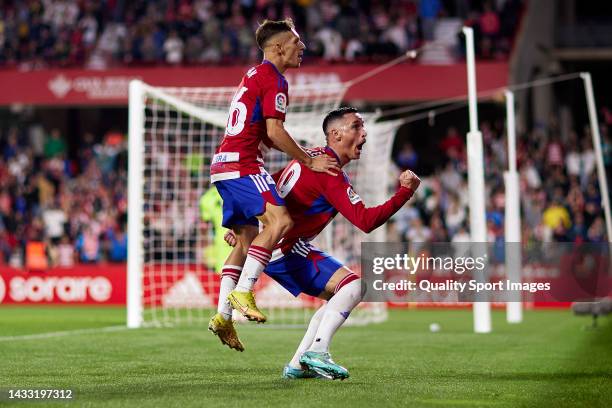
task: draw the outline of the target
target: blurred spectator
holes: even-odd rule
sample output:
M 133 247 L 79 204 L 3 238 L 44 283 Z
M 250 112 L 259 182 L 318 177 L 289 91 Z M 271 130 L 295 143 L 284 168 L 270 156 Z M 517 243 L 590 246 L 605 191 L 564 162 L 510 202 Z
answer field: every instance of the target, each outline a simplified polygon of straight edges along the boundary
M 587 241 L 587 229 L 585 223 L 584 216 L 581 212 L 575 214 L 573 225 L 569 234 L 569 240 L 577 243 L 581 243 Z
M 549 228 L 554 231 L 559 227 L 564 227 L 562 228 L 567 229 L 571 227 L 571 221 L 569 213 L 565 207 L 557 200 L 556 200 L 548 206 L 544 211 L 542 220 L 545 226 Z
M 435 23 L 438 16 L 441 10 L 441 5 L 440 0 L 421 0 L 419 3 L 419 15 L 421 19 L 424 40 L 430 41 L 434 39 L 434 35 Z
M 0 264 L 7 264 L 9 263 L 14 250 L 18 243 L 15 236 L 9 232 L 3 227 L 0 227 L 0 256 L 2 257 L 0 260 Z
M 400 150 L 396 156 L 395 161 L 401 170 L 411 169 L 415 169 L 418 164 L 418 156 L 411 143 L 405 143 Z
M 567 154 L 566 153 L 565 162 L 566 170 L 569 176 L 580 177 L 581 171 L 581 155 L 578 150 L 578 146 L 574 143 L 570 143 Z
M 122 227 L 115 231 L 112 227 L 107 232 L 107 236 L 110 244 L 109 253 L 109 260 L 112 262 L 123 262 L 127 261 L 127 235 L 125 232 L 123 227 Z
M 580 182 L 582 186 L 586 186 L 592 174 L 594 173 L 596 162 L 595 154 L 592 147 L 592 141 L 591 136 L 589 131 L 585 136 L 582 141 L 582 152 L 580 156 L 580 165 L 581 163 L 580 172 Z
M 563 148 L 561 143 L 558 137 L 554 136 L 546 146 L 546 164 L 551 167 L 558 166 L 563 166 Z
M 54 128 L 45 142 L 44 147 L 44 154 L 46 158 L 53 158 L 66 153 L 66 145 L 60 133 L 59 129 Z
M 455 233 L 452 239 L 453 244 L 454 243 L 467 243 L 471 242 L 469 233 L 467 231 L 467 227 L 466 229 L 465 225 L 461 225 L 458 230 L 456 234 Z
M 342 55 L 342 45 L 343 39 L 339 32 L 332 27 L 327 25 L 320 28 L 315 35 L 315 39 L 320 42 L 323 51 L 322 55 L 325 60 L 331 61 L 340 60 Z
M 59 243 L 60 238 L 64 235 L 64 226 L 67 221 L 66 213 L 60 208 L 59 202 L 54 202 L 54 204 L 47 209 L 43 211 L 42 216 L 44 223 L 45 227 L 45 231 L 46 237 L 50 238 L 53 243 L 55 244 Z
M 88 263 L 93 263 L 99 261 L 100 255 L 100 249 L 99 234 L 97 224 L 85 225 L 83 230 L 77 238 L 76 249 L 79 253 L 81 262 Z
M 606 242 L 605 235 L 604 221 L 602 217 L 597 217 L 589 228 L 587 233 L 587 237 L 589 242 L 597 243 L 601 243 Z
M 488 58 L 492 58 L 495 50 L 494 45 L 500 32 L 500 20 L 498 14 L 494 11 L 490 1 L 486 1 L 484 4 L 484 10 L 480 18 L 479 25 L 480 23 L 480 32 L 482 36 L 480 49 L 483 57 Z
M 540 188 L 541 184 L 542 184 L 540 175 L 535 164 L 533 160 L 529 159 L 525 162 L 525 165 L 521 167 L 520 171 L 522 179 L 526 182 L 527 186 L 531 189 L 536 189 Z
M 431 229 L 423 224 L 423 222 L 420 217 L 417 217 L 412 219 L 410 227 L 407 233 L 405 238 L 407 242 L 414 243 L 425 243 L 430 241 L 432 237 Z M 412 248 L 417 253 L 420 246 L 417 246 Z
M 411 205 L 405 205 L 392 218 L 395 224 L 395 228 L 399 236 L 404 240 L 406 235 L 408 232 L 413 219 L 420 217 L 418 209 Z
M 49 265 L 47 252 L 47 248 L 45 243 L 34 239 L 32 239 L 27 242 L 25 252 L 25 268 L 30 271 L 45 271 Z
M 8 132 L 7 142 L 3 150 L 3 155 L 5 162 L 12 158 L 16 156 L 19 149 L 18 142 L 18 131 L 16 127 L 11 127 Z
M 60 243 L 57 247 L 57 255 L 56 266 L 61 267 L 72 267 L 75 263 L 75 249 L 68 236 L 64 235 L 61 239 Z
M 164 43 L 163 47 L 166 57 L 166 62 L 173 65 L 176 65 L 181 63 L 183 59 L 183 52 L 184 44 L 176 31 L 177 30 L 172 30 Z
M 465 142 L 463 141 L 456 128 L 450 127 L 448 130 L 446 135 L 440 144 L 440 147 L 444 154 L 448 157 L 453 161 L 458 161 L 462 160 Z
M 409 48 L 411 44 L 409 36 L 409 32 L 407 26 L 407 22 L 406 18 L 402 17 L 395 17 L 392 21 L 392 25 L 384 31 L 381 37 L 382 41 L 388 42 L 394 45 L 397 53 L 402 53 L 406 52 Z
M 459 230 L 463 225 L 466 219 L 466 213 L 465 209 L 461 204 L 458 197 L 454 194 L 450 194 L 450 203 L 447 208 L 445 215 L 446 223 L 450 235 L 452 236 L 459 231 Z

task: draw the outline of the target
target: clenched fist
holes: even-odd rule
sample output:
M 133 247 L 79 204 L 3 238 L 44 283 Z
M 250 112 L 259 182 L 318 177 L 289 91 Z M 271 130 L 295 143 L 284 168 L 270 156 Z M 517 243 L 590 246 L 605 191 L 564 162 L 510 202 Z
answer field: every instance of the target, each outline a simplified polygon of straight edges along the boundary
M 419 186 L 421 181 L 419 177 L 415 173 L 410 170 L 407 170 L 400 174 L 399 178 L 400 186 L 411 189 L 413 192 L 416 191 Z
M 232 230 L 229 230 L 225 233 L 224 238 L 225 242 L 232 247 L 235 247 L 237 243 L 236 235 L 235 234 Z

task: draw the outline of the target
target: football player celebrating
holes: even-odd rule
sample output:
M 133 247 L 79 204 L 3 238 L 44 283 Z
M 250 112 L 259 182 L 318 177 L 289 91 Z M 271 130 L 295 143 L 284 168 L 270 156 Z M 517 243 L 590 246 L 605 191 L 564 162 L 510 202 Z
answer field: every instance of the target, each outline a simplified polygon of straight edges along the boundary
M 281 21 L 264 21 L 256 31 L 256 41 L 264 54 L 264 62 L 248 70 L 232 100 L 225 135 L 213 158 L 211 165 L 211 178 L 223 200 L 223 226 L 233 230 L 237 241 L 222 270 L 221 296 L 224 301 L 208 326 L 214 332 L 225 332 L 229 335 L 233 330 L 231 318 L 231 307 L 237 309 L 250 320 L 265 322 L 266 318 L 256 306 L 252 288 L 261 272 L 269 262 L 272 248 L 293 225 L 282 198 L 277 194 L 274 181 L 265 170 L 260 146 L 263 142 L 285 152 L 312 171 L 336 174 L 339 169 L 333 159 L 327 156 L 312 157 L 294 141 L 284 128 L 283 124 L 288 104 L 288 85 L 283 75 L 287 68 L 299 68 L 305 47 L 289 18 Z M 266 227 L 259 234 L 258 219 Z M 236 280 L 237 284 L 232 292 L 227 288 L 234 287 Z
M 295 296 L 302 293 L 328 300 L 312 317 L 305 335 L 293 357 L 282 373 L 284 378 L 306 378 L 319 376 L 344 379 L 349 376 L 348 370 L 333 362 L 329 353 L 329 346 L 333 336 L 361 299 L 361 281 L 359 277 L 333 257 L 309 244 L 339 212 L 353 224 L 365 232 L 370 232 L 382 225 L 411 198 L 421 181 L 410 169 L 399 175 L 400 188 L 391 198 L 379 206 L 367 208 L 354 190 L 346 173 L 342 172 L 336 175 L 317 174 L 300 162 L 292 161 L 279 176 L 278 185 L 279 195 L 285 199 L 288 211 L 294 221 L 294 225 L 277 245 L 264 272 L 274 279 Z M 309 150 L 312 155 L 332 157 L 341 168 L 351 161 L 359 159 L 367 136 L 363 119 L 355 108 L 343 107 L 328 113 L 323 122 L 323 129 L 326 136 L 327 146 Z M 233 348 L 243 348 L 237 336 L 221 341 Z M 236 243 L 236 237 L 229 232 L 225 238 L 231 245 Z

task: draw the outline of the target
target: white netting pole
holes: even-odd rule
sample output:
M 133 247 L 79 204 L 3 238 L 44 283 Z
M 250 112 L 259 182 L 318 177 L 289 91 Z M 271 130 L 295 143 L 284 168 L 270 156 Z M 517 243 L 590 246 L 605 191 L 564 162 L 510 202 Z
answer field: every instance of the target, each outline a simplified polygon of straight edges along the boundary
M 601 140 L 598 123 L 592 81 L 590 73 L 587 72 L 579 74 L 585 83 L 585 91 L 587 102 L 591 131 L 595 153 L 599 184 L 602 197 L 608 242 L 612 242 L 612 223 L 609 196 L 605 169 L 603 161 L 603 155 L 601 147 Z
M 505 264 L 507 277 L 511 282 L 521 283 L 521 278 L 522 255 L 521 253 L 521 238 L 520 234 L 521 228 L 519 176 L 516 165 L 516 139 L 514 93 L 510 91 L 505 91 L 506 103 L 507 130 L 508 144 L 508 171 L 504 173 L 505 188 Z M 506 317 L 508 323 L 518 323 L 522 322 L 522 306 L 520 292 L 511 292 L 511 299 L 506 305 Z
M 466 38 L 466 46 L 467 54 L 466 59 L 467 67 L 469 107 L 470 130 L 467 135 L 468 184 L 469 196 L 470 228 L 472 245 L 481 247 L 477 252 L 486 253 L 487 240 L 486 225 L 486 214 L 484 180 L 483 148 L 482 135 L 478 129 L 476 83 L 473 29 L 469 27 L 464 27 L 463 32 Z M 478 299 L 473 303 L 474 325 L 474 332 L 479 333 L 491 333 L 491 320 L 490 305 L 486 299 Z M 478 279 L 485 279 L 481 275 Z M 476 256 L 483 256 L 480 253 Z
M 144 125 L 144 100 L 143 85 L 141 81 L 134 80 L 129 83 L 129 138 L 128 179 L 128 243 L 127 282 L 127 327 L 132 328 L 141 327 L 143 320 L 143 147 Z

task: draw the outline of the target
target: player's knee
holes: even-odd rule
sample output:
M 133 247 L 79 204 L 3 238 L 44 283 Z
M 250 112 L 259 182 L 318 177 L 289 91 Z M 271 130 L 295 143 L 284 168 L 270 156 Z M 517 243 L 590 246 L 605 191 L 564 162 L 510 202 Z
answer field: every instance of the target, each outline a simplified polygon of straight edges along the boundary
M 363 297 L 362 291 L 361 278 L 357 275 L 353 273 L 349 273 L 341 279 L 334 289 L 334 295 L 343 289 L 346 294 L 350 299 L 351 303 L 360 303 Z
M 355 280 L 356 283 L 355 284 L 359 289 L 353 293 L 354 300 L 356 303 L 360 303 L 363 299 L 363 296 L 364 294 L 362 290 L 361 280 L 360 278 Z

